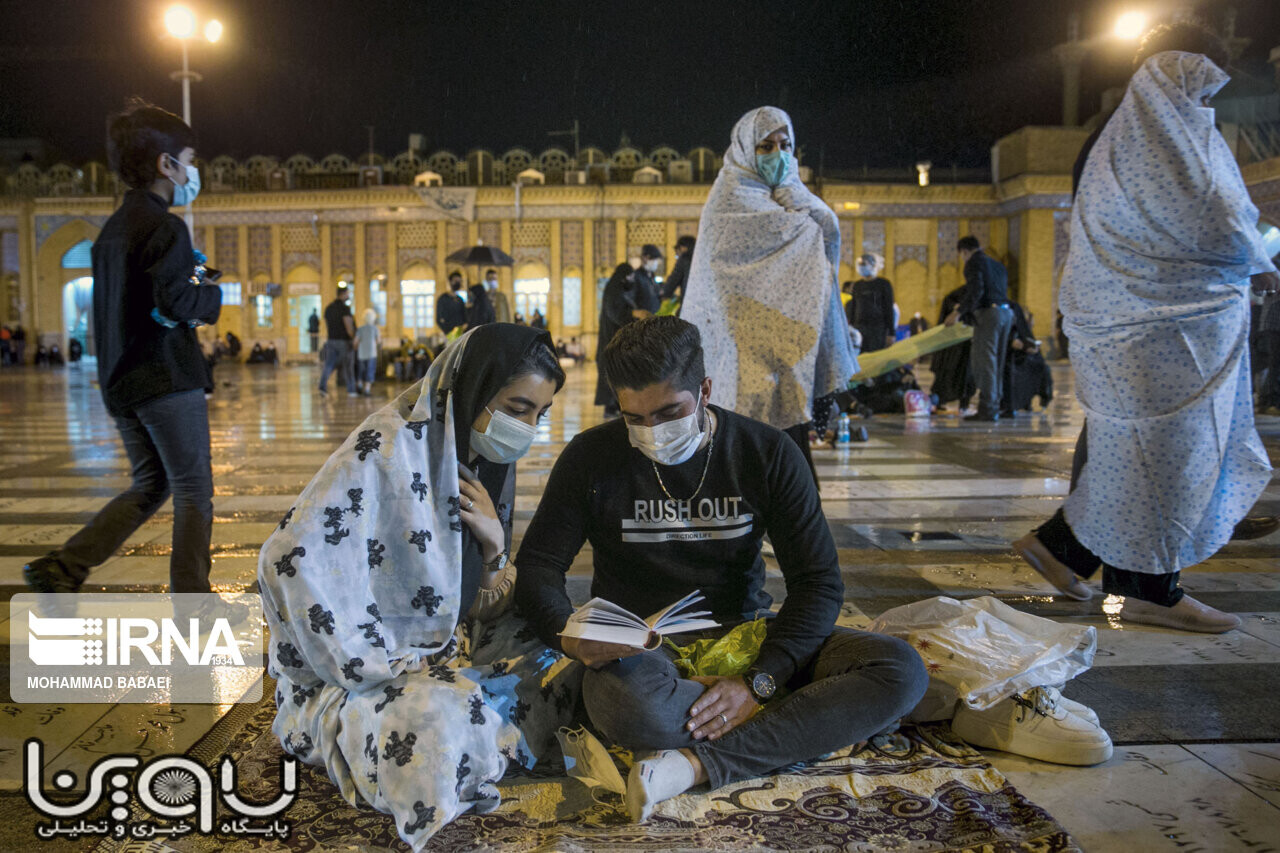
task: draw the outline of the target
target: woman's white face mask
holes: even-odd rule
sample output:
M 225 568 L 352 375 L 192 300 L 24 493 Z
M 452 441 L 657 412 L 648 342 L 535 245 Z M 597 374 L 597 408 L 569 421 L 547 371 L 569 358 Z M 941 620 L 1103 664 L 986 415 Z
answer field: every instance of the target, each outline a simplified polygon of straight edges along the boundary
M 701 445 L 704 433 L 699 424 L 699 405 L 691 415 L 651 427 L 633 424 L 627 424 L 630 444 L 656 463 L 669 466 L 681 464 L 691 458 Z
M 511 464 L 528 453 L 538 428 L 503 412 L 486 409 L 490 414 L 490 420 L 483 434 L 472 427 L 470 439 L 471 448 L 491 462 L 502 464 Z

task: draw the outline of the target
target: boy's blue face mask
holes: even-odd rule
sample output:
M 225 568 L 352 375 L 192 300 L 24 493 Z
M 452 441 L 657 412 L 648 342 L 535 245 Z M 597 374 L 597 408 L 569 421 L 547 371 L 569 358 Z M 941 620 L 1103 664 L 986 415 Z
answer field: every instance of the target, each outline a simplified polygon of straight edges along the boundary
M 767 154 L 756 154 L 756 165 L 757 171 L 763 181 L 771 187 L 776 187 L 781 184 L 791 170 L 793 161 L 792 155 L 786 151 L 776 150 Z

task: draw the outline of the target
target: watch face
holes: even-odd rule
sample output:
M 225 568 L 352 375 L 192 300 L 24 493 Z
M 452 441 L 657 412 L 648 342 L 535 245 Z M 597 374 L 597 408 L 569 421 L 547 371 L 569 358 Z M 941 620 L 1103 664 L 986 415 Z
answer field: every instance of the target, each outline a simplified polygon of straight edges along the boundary
M 752 691 L 758 696 L 764 698 L 771 697 L 775 689 L 774 679 L 767 673 L 761 672 L 754 675 L 752 682 Z

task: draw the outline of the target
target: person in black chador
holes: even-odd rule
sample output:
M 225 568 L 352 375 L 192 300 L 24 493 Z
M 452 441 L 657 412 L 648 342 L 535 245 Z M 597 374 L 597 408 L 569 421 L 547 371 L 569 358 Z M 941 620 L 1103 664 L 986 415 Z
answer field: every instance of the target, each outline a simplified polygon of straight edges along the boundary
M 937 412 L 946 412 L 945 405 L 958 399 L 960 410 L 965 409 L 976 390 L 970 370 L 970 356 L 971 342 L 966 340 L 933 353 L 931 366 L 935 379 L 930 392 L 937 398 Z M 965 291 L 965 285 L 961 285 L 946 295 L 943 300 L 938 323 L 943 324 L 960 303 Z
M 1043 408 L 1052 400 L 1052 377 L 1040 350 L 1040 343 L 1034 336 L 1030 322 L 1021 305 L 1011 300 L 1010 305 L 1014 315 L 1014 325 L 1009 338 L 1009 349 L 1006 360 L 1001 409 L 1001 417 L 1014 417 L 1016 411 L 1031 411 L 1033 397 L 1039 396 Z
M 475 328 L 481 325 L 497 322 L 495 307 L 484 284 L 475 284 L 468 289 L 471 297 L 466 307 L 466 321 L 468 329 Z
M 193 284 L 196 261 L 187 227 L 169 208 L 190 203 L 199 189 L 199 174 L 192 162 L 196 137 L 179 117 L 136 99 L 109 123 L 108 151 L 112 166 L 129 187 L 120 206 L 104 226 L 92 249 L 94 322 L 98 376 L 106 409 L 113 417 L 132 467 L 133 482 L 59 549 L 24 566 L 25 582 L 36 592 L 75 592 L 93 568 L 108 558 L 172 496 L 173 500 L 173 536 L 170 563 L 170 593 L 210 593 L 210 543 L 213 517 L 211 459 L 206 395 L 213 383 L 192 323 L 216 323 L 223 299 L 220 287 Z M 248 609 L 238 604 L 231 614 L 242 619 Z
M 858 259 L 857 268 L 862 278 L 852 284 L 851 298 L 845 306 L 848 323 L 859 331 L 862 337 L 861 352 L 865 353 L 883 349 L 893 343 L 895 338 L 894 317 L 894 295 L 892 285 L 887 279 L 876 275 L 877 262 L 874 255 L 864 254 Z
M 642 254 L 640 270 L 627 263 L 618 264 L 604 289 L 601 301 L 597 353 L 597 368 L 598 372 L 595 405 L 603 406 L 605 417 L 616 417 L 618 413 L 617 400 L 599 365 L 600 357 L 618 330 L 633 321 L 654 315 L 660 306 L 651 270 L 641 276 L 645 264 L 656 265 L 661 256 L 655 246 L 645 245 L 643 252 L 652 252 L 652 258 Z

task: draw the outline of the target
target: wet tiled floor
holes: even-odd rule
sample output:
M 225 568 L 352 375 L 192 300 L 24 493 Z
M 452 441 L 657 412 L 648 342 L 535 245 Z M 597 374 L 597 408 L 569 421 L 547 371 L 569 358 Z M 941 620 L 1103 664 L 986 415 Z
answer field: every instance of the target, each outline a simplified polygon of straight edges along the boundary
M 1123 625 L 1101 612 L 1101 595 L 1088 604 L 1058 598 L 1008 550 L 1008 542 L 1054 511 L 1067 491 L 1067 471 L 1082 414 L 1071 398 L 1069 369 L 1053 368 L 1059 396 L 1048 411 L 993 425 L 964 424 L 955 414 L 921 421 L 882 415 L 870 421 L 870 442 L 816 453 L 825 511 L 839 549 L 847 592 L 842 624 L 863 625 L 888 608 L 932 596 L 996 595 L 1015 606 L 1061 621 L 1094 625 L 1100 634 L 1095 667 L 1067 686 L 1066 693 L 1094 707 L 1117 744 L 1116 756 L 1098 768 L 1064 768 L 997 753 L 991 757 L 1013 784 L 1056 816 L 1088 850 L 1280 849 L 1280 607 L 1280 536 L 1232 545 L 1184 576 L 1184 585 L 1205 602 L 1241 614 L 1244 629 L 1215 638 Z M 355 425 L 399 389 L 381 385 L 373 398 L 319 397 L 314 368 L 222 366 L 210 408 L 215 479 L 214 582 L 222 590 L 251 588 L 259 547 L 315 470 Z M 128 466 L 89 369 L 74 366 L 62 371 L 0 370 L 0 587 L 6 599 L 21 588 L 21 565 L 63 541 L 128 482 Z M 228 709 L 221 706 L 9 706 L 0 707 L 0 791 L 20 787 L 22 740 L 35 733 L 44 737 L 51 766 L 81 769 L 106 752 L 135 751 L 144 756 L 187 749 Z M 519 463 L 516 537 L 527 527 L 558 451 L 571 436 L 601 420 L 591 400 L 596 375 L 590 366 L 574 370 L 531 454 Z M 167 582 L 171 513 L 165 507 L 91 576 L 87 590 L 158 589 Z M 1274 462 L 1280 462 L 1280 418 L 1262 418 L 1258 423 Z M 570 594 L 585 599 L 591 555 L 583 553 L 570 575 Z M 1280 513 L 1280 478 L 1261 501 L 1261 511 Z M 771 569 L 770 590 L 782 597 L 781 575 Z M 7 608 L 0 615 L 0 634 L 7 640 Z

